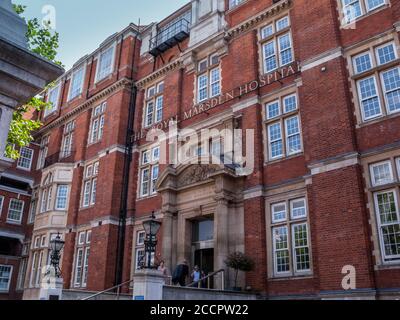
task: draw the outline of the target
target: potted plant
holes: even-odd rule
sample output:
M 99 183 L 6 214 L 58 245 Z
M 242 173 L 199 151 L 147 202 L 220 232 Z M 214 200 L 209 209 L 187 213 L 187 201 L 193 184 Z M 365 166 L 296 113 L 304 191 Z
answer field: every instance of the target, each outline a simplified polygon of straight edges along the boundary
M 238 273 L 239 271 L 248 272 L 253 270 L 254 266 L 254 261 L 243 253 L 241 252 L 234 252 L 230 254 L 226 258 L 225 262 L 226 266 L 235 270 L 235 280 L 234 285 L 235 283 L 233 290 L 236 291 L 241 291 L 242 289 L 241 287 L 237 287 L 237 281 Z

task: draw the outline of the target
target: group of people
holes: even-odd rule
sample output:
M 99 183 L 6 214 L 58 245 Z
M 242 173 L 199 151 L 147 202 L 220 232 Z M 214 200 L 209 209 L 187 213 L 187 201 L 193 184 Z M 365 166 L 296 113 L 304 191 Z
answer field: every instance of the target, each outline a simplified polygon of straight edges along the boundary
M 183 262 L 177 265 L 172 275 L 172 284 L 179 285 L 183 287 L 186 286 L 186 281 L 189 275 L 189 268 L 188 264 L 185 259 Z M 204 271 L 200 269 L 198 265 L 195 265 L 190 275 L 190 283 L 192 287 L 204 287 L 204 282 L 203 280 L 206 275 Z M 159 271 L 166 277 L 168 277 L 168 270 L 165 265 L 165 261 L 161 260 L 159 265 L 157 269 Z

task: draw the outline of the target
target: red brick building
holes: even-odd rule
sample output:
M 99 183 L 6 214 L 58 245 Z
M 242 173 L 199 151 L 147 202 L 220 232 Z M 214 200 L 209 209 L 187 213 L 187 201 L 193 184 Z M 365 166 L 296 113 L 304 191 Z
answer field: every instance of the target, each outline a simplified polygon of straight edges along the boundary
M 318 1 L 288 0 L 194 0 L 159 23 L 141 27 L 133 25 L 107 39 L 95 52 L 83 58 L 46 94 L 55 107 L 41 116 L 46 125 L 37 133 L 39 176 L 35 180 L 33 201 L 37 203 L 35 222 L 25 284 L 24 299 L 35 298 L 47 251 L 39 239 L 49 239 L 59 231 L 66 241 L 61 266 L 66 289 L 99 291 L 130 279 L 141 263 L 144 252 L 143 222 L 154 213 L 162 224 L 154 262 L 164 260 L 171 271 L 183 259 L 209 272 L 225 267 L 224 261 L 229 253 L 240 250 L 255 259 L 255 269 L 239 278 L 240 286 L 257 291 L 269 298 L 383 298 L 400 296 L 400 83 L 399 49 L 400 2 L 394 0 Z M 196 164 L 189 159 L 211 155 L 234 160 L 232 164 Z M 240 171 L 235 144 L 243 142 L 247 171 Z M 222 134 L 200 142 L 193 137 L 206 128 Z M 154 128 L 170 133 L 151 142 L 146 136 Z M 235 129 L 243 130 L 243 137 L 233 140 L 225 133 Z M 232 273 L 227 271 L 226 286 L 233 286 Z M 346 271 L 356 280 L 347 282 Z M 181 160 L 178 146 L 186 158 Z M 179 161 L 172 165 L 175 155 Z

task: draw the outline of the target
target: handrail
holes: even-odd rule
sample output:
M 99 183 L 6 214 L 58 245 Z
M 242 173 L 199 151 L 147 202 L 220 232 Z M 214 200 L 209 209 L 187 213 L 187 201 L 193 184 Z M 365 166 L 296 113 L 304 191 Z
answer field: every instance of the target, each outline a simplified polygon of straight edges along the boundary
M 210 289 L 210 281 L 211 277 L 213 277 L 218 274 L 221 273 L 222 277 L 221 278 L 221 290 L 225 290 L 225 276 L 224 278 L 225 273 L 225 269 L 220 269 L 220 270 L 213 272 L 202 278 L 187 285 L 186 287 L 191 287 L 197 284 L 199 289 L 200 287 L 201 289 L 201 285 L 204 280 L 207 280 L 207 288 Z
M 120 288 L 125 285 L 130 283 L 133 282 L 133 279 L 126 281 L 118 285 L 112 287 L 108 289 L 98 292 L 97 293 L 87 297 L 81 299 L 83 302 L 83 300 L 87 300 L 91 299 L 108 292 L 114 290 L 114 289 L 118 289 L 117 292 L 117 299 L 119 298 L 120 292 Z

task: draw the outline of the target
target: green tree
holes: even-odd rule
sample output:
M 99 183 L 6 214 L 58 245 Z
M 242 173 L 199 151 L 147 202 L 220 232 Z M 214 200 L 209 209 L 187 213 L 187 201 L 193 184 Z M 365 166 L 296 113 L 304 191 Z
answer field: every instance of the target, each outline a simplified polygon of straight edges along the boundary
M 6 156 L 16 160 L 19 156 L 19 148 L 27 145 L 33 141 L 32 132 L 40 128 L 43 124 L 38 120 L 26 119 L 24 116 L 27 112 L 34 110 L 39 111 L 50 107 L 49 103 L 44 102 L 42 98 L 38 96 L 33 98 L 14 112 L 10 127 L 6 149 Z M 36 18 L 26 20 L 28 29 L 26 34 L 28 43 L 28 48 L 33 52 L 61 66 L 63 66 L 61 62 L 56 60 L 57 52 L 59 45 L 59 33 L 51 31 L 49 21 L 41 24 L 37 18 Z M 14 4 L 14 11 L 21 16 L 25 12 L 26 6 Z M 49 84 L 48 87 L 52 85 L 53 84 Z

